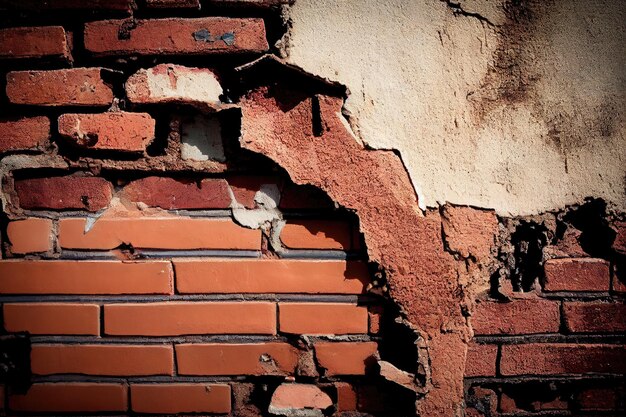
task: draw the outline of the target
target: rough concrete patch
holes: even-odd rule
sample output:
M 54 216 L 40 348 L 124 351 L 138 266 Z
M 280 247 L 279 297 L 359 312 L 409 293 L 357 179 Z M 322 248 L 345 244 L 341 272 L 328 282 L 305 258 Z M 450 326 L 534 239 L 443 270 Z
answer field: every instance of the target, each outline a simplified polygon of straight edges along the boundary
M 216 117 L 208 116 L 198 116 L 188 121 L 182 122 L 181 149 L 181 155 L 183 160 L 205 161 L 211 160 L 221 162 L 225 162 L 225 157 L 222 138 L 221 126 L 219 121 Z

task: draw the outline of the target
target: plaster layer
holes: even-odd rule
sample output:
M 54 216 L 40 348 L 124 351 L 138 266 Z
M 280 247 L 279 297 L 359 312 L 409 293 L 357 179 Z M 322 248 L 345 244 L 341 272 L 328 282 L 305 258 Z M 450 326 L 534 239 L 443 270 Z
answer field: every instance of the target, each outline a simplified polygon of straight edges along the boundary
M 465 0 L 457 3 L 434 0 L 405 1 L 349 0 L 298 0 L 286 12 L 292 26 L 281 45 L 288 61 L 312 73 L 346 84 L 351 91 L 344 108 L 357 135 L 372 148 L 399 150 L 423 205 L 433 206 L 447 202 L 493 208 L 503 215 L 532 214 L 581 202 L 586 196 L 602 197 L 620 211 L 626 209 L 625 184 L 626 148 L 624 117 L 626 86 L 626 3 L 613 1 L 515 1 Z

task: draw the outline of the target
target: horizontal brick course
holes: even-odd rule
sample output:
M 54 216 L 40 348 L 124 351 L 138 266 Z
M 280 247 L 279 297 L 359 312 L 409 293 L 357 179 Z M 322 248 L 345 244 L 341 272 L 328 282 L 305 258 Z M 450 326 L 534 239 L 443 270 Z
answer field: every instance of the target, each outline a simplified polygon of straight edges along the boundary
M 500 365 L 501 374 L 506 376 L 521 375 L 547 375 L 570 374 L 603 373 L 621 374 L 626 372 L 626 347 L 622 345 L 590 344 L 560 344 L 548 343 L 544 344 L 533 343 L 517 345 L 502 345 L 502 355 Z
M 264 302 L 163 302 L 161 303 L 122 304 L 104 305 L 104 326 L 106 335 L 169 336 L 203 334 L 276 334 L 276 308 L 274 303 Z
M 37 178 L 18 180 L 14 183 L 19 203 L 22 208 L 28 209 L 79 210 L 96 211 L 107 207 L 112 197 L 112 185 L 103 178 L 93 177 L 66 176 L 62 177 Z
M 131 26 L 126 20 L 114 20 L 93 22 L 85 24 L 85 49 L 96 55 L 135 54 L 141 55 L 190 54 L 236 53 L 247 52 L 265 52 L 268 48 L 263 19 L 243 19 L 212 17 L 205 18 L 187 19 L 176 18 L 147 20 L 135 20 Z
M 520 299 L 505 303 L 499 302 L 482 302 L 477 304 L 471 322 L 475 333 L 480 335 L 509 334 L 558 333 L 560 325 L 559 302 L 543 300 L 526 300 Z
M 50 122 L 48 118 L 43 116 L 38 116 L 34 117 L 28 117 L 17 119 L 6 119 L 0 120 L 0 153 L 21 150 L 30 150 L 41 149 L 49 145 L 50 129 Z
M 122 412 L 127 410 L 127 385 L 118 383 L 38 383 L 32 385 L 25 395 L 12 395 L 9 399 L 9 409 L 16 411 L 45 412 Z
M 8 73 L 6 92 L 10 102 L 17 104 L 52 106 L 109 106 L 113 100 L 113 93 L 110 87 L 105 84 L 101 76 L 103 68 L 75 68 L 70 69 L 39 71 L 17 71 Z
M 151 249 L 170 249 L 174 250 L 201 249 L 261 250 L 261 231 L 244 228 L 229 220 L 206 219 L 179 217 L 147 217 L 143 218 L 108 218 L 98 220 L 88 232 L 84 234 L 86 218 L 68 218 L 59 220 L 59 244 L 62 248 L 73 249 L 97 249 L 106 250 L 115 248 L 122 244 L 129 244 L 136 248 Z
M 352 250 L 352 229 L 349 223 L 345 221 L 321 220 L 297 220 L 292 221 L 288 221 L 281 231 L 280 236 L 281 241 L 284 246 L 291 249 L 325 249 L 348 250 Z
M 177 290 L 181 293 L 263 293 L 362 294 L 369 279 L 367 267 L 363 262 L 286 260 L 200 259 L 175 259 L 173 262 L 176 273 Z
M 626 306 L 622 303 L 580 302 L 565 302 L 563 307 L 565 321 L 567 329 L 571 332 L 578 333 L 597 333 L 620 332 L 626 332 Z
M 20 303 L 18 304 L 3 304 L 3 311 L 4 327 L 9 332 L 28 332 L 35 335 L 99 335 L 100 323 L 100 305 L 92 304 L 60 303 Z
M 114 112 L 96 114 L 63 114 L 58 119 L 58 126 L 59 134 L 77 146 L 90 149 L 122 151 L 127 152 L 143 152 L 155 136 L 155 121 L 148 113 Z
M 226 209 L 230 207 L 231 199 L 227 182 L 222 179 L 204 179 L 199 181 L 185 180 L 162 177 L 147 177 L 129 183 L 124 189 L 123 194 L 129 200 L 135 202 L 141 202 L 151 207 L 159 207 L 167 210 L 174 209 Z
M 493 345 L 472 343 L 468 345 L 465 368 L 465 377 L 490 376 L 496 376 L 496 370 L 498 345 Z
M 0 59 L 35 58 L 61 58 L 65 60 L 70 59 L 70 52 L 65 31 L 61 26 L 45 26 L 43 27 L 24 27 L 0 29 Z
M 110 376 L 173 375 L 173 348 L 169 345 L 56 345 L 49 345 L 33 345 L 31 352 L 31 368 L 33 373 L 37 375 L 68 374 L 76 374 Z
M 275 375 L 294 374 L 298 360 L 298 350 L 289 344 L 281 342 L 269 342 L 265 343 L 231 344 L 181 344 L 175 346 L 178 373 L 182 375 L 207 376 L 255 375 Z
M 376 342 L 318 342 L 314 344 L 316 358 L 319 365 L 325 369 L 325 376 L 342 375 L 364 375 L 368 369 L 375 361 L 372 356 L 376 354 L 378 346 Z
M 231 390 L 229 385 L 221 384 L 180 384 L 131 384 L 131 409 L 136 412 L 143 413 L 165 413 L 169 414 L 182 413 L 231 413 Z
M 609 263 L 603 259 L 587 258 L 571 258 L 567 259 L 554 259 L 546 261 L 544 266 L 545 276 L 544 290 L 547 291 L 609 291 L 610 280 Z
M 52 239 L 52 228 L 53 224 L 51 220 L 40 218 L 31 218 L 10 222 L 7 227 L 7 235 L 8 239 L 11 243 L 10 251 L 14 254 L 23 254 L 49 251 L 53 248 Z
M 172 294 L 172 269 L 170 263 L 161 261 L 149 262 L 91 261 L 47 261 L 5 260 L 0 262 L 0 294 L 154 294 Z
M 21 0 L 18 2 L 11 2 L 11 6 L 31 10 L 48 10 L 52 11 L 63 10 L 107 11 L 119 11 L 129 12 L 134 5 L 135 0 L 44 0 Z
M 367 308 L 350 304 L 328 303 L 279 303 L 279 330 L 284 333 L 305 334 L 364 334 L 368 332 L 368 315 Z

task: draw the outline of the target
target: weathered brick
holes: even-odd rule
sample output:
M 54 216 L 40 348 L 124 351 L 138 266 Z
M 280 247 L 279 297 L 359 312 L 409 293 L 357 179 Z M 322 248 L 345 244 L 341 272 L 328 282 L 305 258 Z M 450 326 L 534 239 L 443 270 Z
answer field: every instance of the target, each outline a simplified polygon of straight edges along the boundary
M 177 279 L 176 283 L 178 292 L 183 293 L 281 293 L 338 294 L 362 294 L 369 279 L 367 267 L 364 263 L 356 261 L 319 261 L 274 259 L 260 260 L 222 259 L 177 259 L 173 261 Z
M 21 0 L 18 2 L 12 2 L 11 7 L 29 10 L 48 10 L 52 11 L 63 10 L 82 10 L 91 12 L 96 11 L 106 11 L 129 12 L 134 6 L 135 0 L 47 0 L 43 1 L 39 0 Z
M 610 283 L 609 263 L 603 259 L 587 258 L 573 258 L 569 259 L 554 259 L 546 261 L 544 266 L 545 276 L 544 291 L 608 291 Z
M 368 332 L 368 317 L 367 308 L 358 306 L 351 304 L 329 303 L 279 303 L 279 323 L 280 331 L 284 333 L 305 334 L 356 334 Z
M 10 395 L 9 400 L 9 409 L 16 411 L 45 412 L 123 412 L 127 410 L 127 385 L 118 383 L 37 383 L 32 385 L 25 395 Z
M 104 306 L 104 323 L 105 333 L 109 335 L 167 336 L 202 334 L 276 334 L 276 308 L 274 303 L 266 302 L 163 302 L 161 303 L 122 304 L 110 304 Z
M 170 263 L 161 261 L 149 262 L 91 261 L 45 261 L 5 260 L 0 262 L 0 294 L 172 294 L 172 269 Z
M 45 252 L 52 249 L 52 221 L 48 219 L 38 218 L 29 218 L 29 219 L 14 221 L 9 223 L 7 227 L 7 235 L 8 239 L 11 243 L 11 253 L 18 254 L 41 252 Z
M 229 385 L 223 384 L 198 384 L 180 383 L 178 384 L 131 384 L 131 409 L 136 412 L 143 413 L 173 414 L 184 413 L 231 413 L 231 390 Z
M 270 342 L 266 343 L 234 344 L 181 344 L 175 346 L 178 373 L 182 375 L 211 376 L 244 375 L 282 375 L 294 373 L 298 360 L 298 350 L 289 344 L 281 342 Z
M 63 177 L 56 177 L 15 180 L 15 187 L 20 207 L 27 209 L 47 209 L 58 210 L 73 209 L 90 211 L 94 212 L 107 207 L 112 197 L 112 185 L 103 178 L 93 177 L 67 176 Z
M 173 375 L 173 346 L 167 345 L 60 345 L 45 344 L 47 345 L 33 345 L 31 352 L 31 368 L 33 373 L 37 375 L 68 374 L 76 374 L 110 376 Z
M 520 299 L 505 303 L 499 302 L 484 302 L 478 303 L 471 320 L 472 326 L 476 334 L 490 335 L 495 334 L 522 334 L 545 333 L 555 333 L 559 332 L 560 321 L 559 306 L 558 302 L 544 300 Z
M 318 342 L 314 344 L 317 361 L 321 367 L 325 368 L 325 376 L 342 375 L 364 375 L 369 368 L 370 362 L 375 362 L 372 357 L 376 354 L 378 347 L 376 342 Z
M 317 386 L 312 384 L 292 383 L 283 383 L 277 387 L 272 395 L 268 410 L 273 415 L 321 415 L 322 411 L 331 407 L 333 403 L 329 396 Z M 316 411 L 316 414 L 309 414 L 311 410 Z
M 617 222 L 614 227 L 616 230 L 616 236 L 614 241 L 612 247 L 616 252 L 621 254 L 626 255 L 626 222 Z
M 336 389 L 337 401 L 337 411 L 357 411 L 357 395 L 355 390 L 351 384 L 344 382 L 335 382 L 334 385 Z
M 280 182 L 278 178 L 269 176 L 233 176 L 228 178 L 228 182 L 236 202 L 245 207 L 251 209 L 256 208 L 255 195 L 264 187 L 278 187 L 280 190 Z
M 222 179 L 203 179 L 198 181 L 159 177 L 147 177 L 129 183 L 124 189 L 123 196 L 134 202 L 142 202 L 151 207 L 159 207 L 167 210 L 174 209 L 226 209 L 230 207 L 231 199 L 226 181 Z
M 100 305 L 92 304 L 60 303 L 20 303 L 18 304 L 3 304 L 3 310 L 4 328 L 9 332 L 28 332 L 35 335 L 99 335 L 100 325 Z
M 140 69 L 126 81 L 125 86 L 128 99 L 133 103 L 141 104 L 170 103 L 204 104 L 210 108 L 221 106 L 220 96 L 224 93 L 215 74 L 210 69 L 189 67 L 173 64 L 161 64 L 148 69 Z
M 578 405 L 581 410 L 602 410 L 615 411 L 617 408 L 617 403 L 618 399 L 616 391 L 610 388 L 591 388 L 579 392 L 576 397 Z
M 50 129 L 50 123 L 49 118 L 42 116 L 10 120 L 0 120 L 0 153 L 21 150 L 39 150 L 44 148 L 49 145 Z
M 59 58 L 67 60 L 71 58 L 65 30 L 60 26 L 46 26 L 42 27 L 24 27 L 0 29 L 0 59 L 35 58 Z
M 327 249 L 352 250 L 352 232 L 350 224 L 345 221 L 319 220 L 295 220 L 293 221 L 288 221 L 281 231 L 280 236 L 281 241 L 284 246 L 291 249 Z
M 124 20 L 112 20 L 87 23 L 85 27 L 85 48 L 95 55 L 136 54 L 141 55 L 239 53 L 263 52 L 268 49 L 263 19 L 245 19 L 214 17 L 205 18 L 187 19 L 176 18 L 132 21 Z
M 498 347 L 497 345 L 491 345 L 472 343 L 468 347 L 466 359 L 465 372 L 465 377 L 486 376 L 495 376 L 496 372 L 497 353 Z
M 177 8 L 196 9 L 200 8 L 200 0 L 146 0 L 146 8 Z
M 11 102 L 17 104 L 22 104 L 52 106 L 108 106 L 112 103 L 113 95 L 111 88 L 104 83 L 101 74 L 104 69 L 100 68 L 76 68 L 70 69 L 39 71 L 17 71 L 8 73 L 6 91 L 8 97 Z
M 61 136 L 72 141 L 76 145 L 83 148 L 132 152 L 143 152 L 148 144 L 154 139 L 155 131 L 155 121 L 148 113 L 114 112 L 96 114 L 63 114 L 58 119 L 58 131 Z
M 502 354 L 500 364 L 501 373 L 506 376 L 519 375 L 547 375 L 570 374 L 603 373 L 621 374 L 626 373 L 626 346 L 620 345 L 592 344 L 559 344 L 549 343 L 545 344 L 531 343 L 532 344 L 508 345 L 502 346 Z
M 260 250 L 261 242 L 261 231 L 244 228 L 229 220 L 225 220 L 176 217 L 147 217 L 143 218 L 110 218 L 98 220 L 88 232 L 84 234 L 86 218 L 68 218 L 59 220 L 59 243 L 62 248 L 75 249 L 113 249 L 124 243 L 131 245 L 136 248 L 169 249 L 181 250 L 188 249 L 221 249 L 244 250 Z
M 447 205 L 443 207 L 442 218 L 442 225 L 446 243 L 451 251 L 459 253 L 462 257 L 466 258 L 471 256 L 480 261 L 486 260 L 489 256 L 491 248 L 495 243 L 495 237 L 498 232 L 498 221 L 494 211 L 490 210 L 480 210 L 465 206 L 457 206 Z
M 565 302 L 563 307 L 565 321 L 567 329 L 571 332 L 578 333 L 598 333 L 621 332 L 626 332 L 626 306 L 622 303 L 580 302 Z

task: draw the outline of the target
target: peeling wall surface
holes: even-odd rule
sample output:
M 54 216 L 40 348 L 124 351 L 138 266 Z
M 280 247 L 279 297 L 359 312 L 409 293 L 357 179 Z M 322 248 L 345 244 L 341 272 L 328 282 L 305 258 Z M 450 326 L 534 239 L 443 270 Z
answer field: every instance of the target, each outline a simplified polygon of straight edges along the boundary
M 626 67 L 626 3 L 618 1 L 498 1 L 478 0 L 451 2 L 433 0 L 405 1 L 348 0 L 344 1 L 298 0 L 286 10 L 291 29 L 281 43 L 286 60 L 308 71 L 347 85 L 350 91 L 344 110 L 349 115 L 352 127 L 366 144 L 375 148 L 399 150 L 423 205 L 432 206 L 446 202 L 493 208 L 500 214 L 520 215 L 536 213 L 581 202 L 585 197 L 603 198 L 621 212 L 626 207 L 625 188 L 626 145 L 624 120 Z

